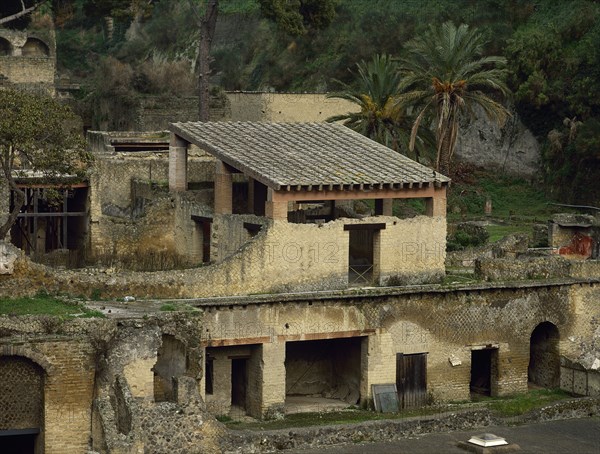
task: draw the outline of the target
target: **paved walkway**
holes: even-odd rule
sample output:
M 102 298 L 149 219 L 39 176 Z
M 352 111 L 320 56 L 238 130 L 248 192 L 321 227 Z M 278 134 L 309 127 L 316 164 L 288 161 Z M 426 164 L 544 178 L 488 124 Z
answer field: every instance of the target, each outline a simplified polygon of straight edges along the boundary
M 289 451 L 283 451 L 287 454 L 435 454 L 466 454 L 470 452 L 457 447 L 457 443 L 468 440 L 471 436 L 483 433 L 491 433 L 505 438 L 510 443 L 517 443 L 520 447 L 519 454 L 600 454 L 600 418 L 554 421 L 509 427 L 500 426 L 461 432 L 430 434 L 400 441 L 349 445 L 325 448 Z

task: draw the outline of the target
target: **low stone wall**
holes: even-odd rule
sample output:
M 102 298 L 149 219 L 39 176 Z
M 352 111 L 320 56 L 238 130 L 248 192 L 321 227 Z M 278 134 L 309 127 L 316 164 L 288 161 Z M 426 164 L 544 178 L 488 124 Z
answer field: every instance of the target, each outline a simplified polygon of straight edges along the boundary
M 484 280 L 493 281 L 535 279 L 563 278 L 571 276 L 571 269 L 572 263 L 565 259 L 558 257 L 536 257 L 534 258 L 521 258 L 517 259 L 509 258 L 500 258 L 496 259 L 480 258 L 475 261 L 475 274 Z
M 354 443 L 364 443 L 399 440 L 427 434 L 483 428 L 493 425 L 501 425 L 507 422 L 501 418 L 495 417 L 488 409 L 452 411 L 449 407 L 441 407 L 439 413 L 431 416 L 416 417 L 393 420 L 373 421 L 355 424 L 323 426 L 264 431 L 241 431 L 231 430 L 229 438 L 224 445 L 225 454 L 258 453 L 266 453 L 291 450 L 325 448 L 330 446 Z M 556 403 L 531 412 L 518 419 L 523 422 L 532 422 L 589 417 L 600 415 L 600 399 L 582 399 Z M 516 418 L 511 418 L 510 423 L 514 423 Z

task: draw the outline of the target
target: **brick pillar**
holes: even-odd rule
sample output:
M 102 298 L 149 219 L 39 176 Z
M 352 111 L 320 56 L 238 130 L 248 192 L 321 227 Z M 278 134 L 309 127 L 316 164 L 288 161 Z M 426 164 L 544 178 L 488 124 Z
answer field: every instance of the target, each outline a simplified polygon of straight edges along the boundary
M 388 216 L 392 216 L 393 200 L 395 199 L 376 199 L 375 202 L 375 214 L 378 215 Z
M 426 199 L 426 212 L 427 216 L 432 216 L 434 217 L 439 216 L 446 217 L 446 187 L 435 189 L 435 193 L 434 197 Z
M 187 149 L 188 143 L 173 133 L 171 133 L 169 152 L 169 191 L 187 191 Z
M 232 173 L 222 161 L 217 161 L 216 164 L 215 180 L 214 185 L 214 210 L 215 214 L 232 214 Z
M 361 370 L 360 393 L 360 402 L 362 406 L 372 405 L 372 390 L 371 388 L 373 384 L 387 384 L 396 382 L 396 362 L 395 351 L 392 339 L 389 333 L 378 330 L 377 334 L 363 338 L 361 345 Z
M 277 200 L 277 196 L 275 191 L 270 188 L 268 188 L 267 200 L 265 208 L 266 208 L 266 216 L 274 220 L 287 221 L 288 211 L 288 201 Z
M 285 350 L 285 342 L 276 342 L 270 343 L 262 344 L 260 348 L 262 356 L 261 367 L 261 418 L 270 419 L 280 417 L 284 414 L 286 389 Z

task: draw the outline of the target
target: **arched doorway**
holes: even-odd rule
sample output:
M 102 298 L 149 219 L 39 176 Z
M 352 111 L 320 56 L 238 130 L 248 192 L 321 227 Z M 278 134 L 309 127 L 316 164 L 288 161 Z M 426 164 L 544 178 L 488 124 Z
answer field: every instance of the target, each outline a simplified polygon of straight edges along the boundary
M 528 371 L 528 381 L 535 385 L 546 388 L 557 388 L 560 383 L 560 369 L 559 342 L 560 338 L 558 329 L 552 322 L 543 322 L 536 326 L 531 335 L 530 340 L 530 357 Z
M 44 416 L 44 370 L 38 365 L 27 358 L 19 356 L 0 356 L 0 452 L 8 452 L 16 454 L 41 454 L 44 450 L 43 436 Z

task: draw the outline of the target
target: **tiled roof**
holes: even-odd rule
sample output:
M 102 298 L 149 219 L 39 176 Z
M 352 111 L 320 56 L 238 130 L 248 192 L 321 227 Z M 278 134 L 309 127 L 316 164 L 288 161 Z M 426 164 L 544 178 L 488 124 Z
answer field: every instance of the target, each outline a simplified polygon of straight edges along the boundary
M 355 188 L 371 187 L 392 188 L 447 184 L 450 179 L 408 158 L 341 125 L 325 123 L 275 123 L 253 122 L 188 122 L 171 124 L 170 130 L 187 141 L 200 147 L 231 166 L 276 190 L 304 187 Z

